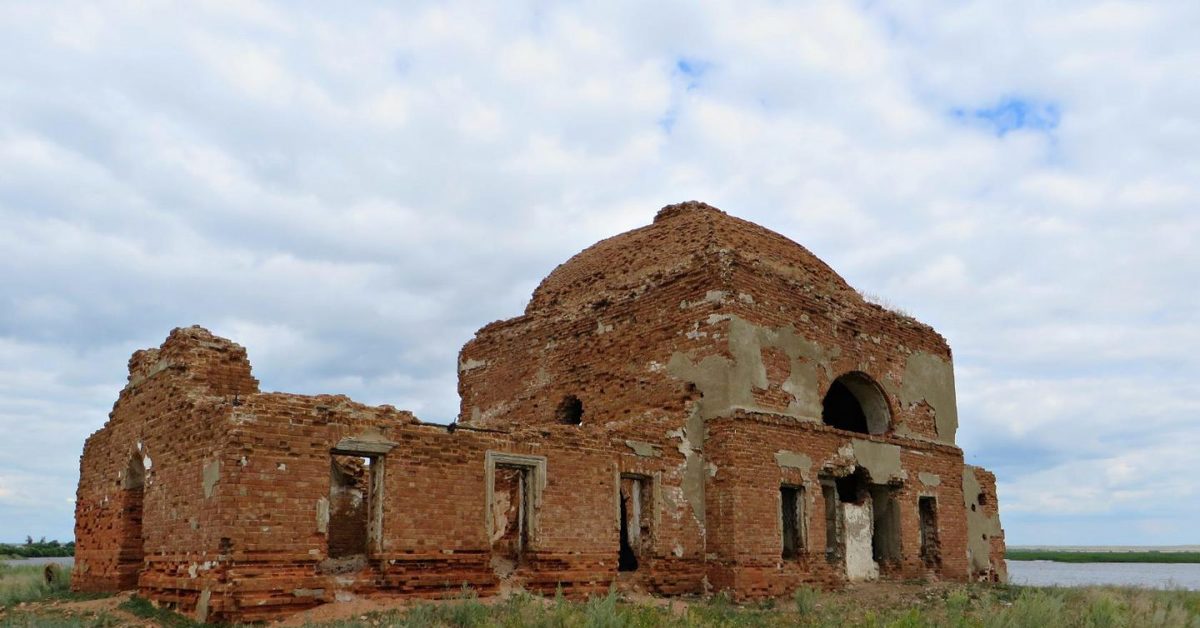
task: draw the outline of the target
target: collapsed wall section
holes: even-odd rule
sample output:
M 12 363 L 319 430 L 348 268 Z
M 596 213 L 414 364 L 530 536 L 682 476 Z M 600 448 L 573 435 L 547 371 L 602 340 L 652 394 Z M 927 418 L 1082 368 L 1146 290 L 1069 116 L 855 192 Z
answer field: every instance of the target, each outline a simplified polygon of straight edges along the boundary
M 968 558 L 971 578 L 978 580 L 996 582 L 1008 582 L 1008 577 L 1005 559 L 1005 537 L 1000 521 L 995 477 L 993 473 L 979 467 L 965 465 L 962 479 L 963 502 L 966 519 L 966 534 L 968 542 Z

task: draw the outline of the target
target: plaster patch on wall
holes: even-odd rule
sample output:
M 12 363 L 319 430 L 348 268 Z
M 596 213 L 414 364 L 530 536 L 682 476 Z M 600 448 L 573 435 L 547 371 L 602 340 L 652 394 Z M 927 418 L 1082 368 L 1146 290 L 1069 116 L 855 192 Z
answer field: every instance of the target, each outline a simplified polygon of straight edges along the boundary
M 725 415 L 736 409 L 781 413 L 776 409 L 762 408 L 754 401 L 754 389 L 768 389 L 769 383 L 762 355 L 763 348 L 778 348 L 789 358 L 789 376 L 780 386 L 792 399 L 783 415 L 802 420 L 820 422 L 822 403 L 819 393 L 819 368 L 829 377 L 828 364 L 841 353 L 837 348 L 828 349 L 805 338 L 790 327 L 772 329 L 755 325 L 735 315 L 728 315 L 729 352 L 732 359 L 720 355 L 708 356 L 695 363 L 683 352 L 673 354 L 667 366 L 667 372 L 675 378 L 694 384 L 703 395 L 699 403 L 701 415 L 705 420 Z
M 964 465 L 962 484 L 964 506 L 967 519 L 967 550 L 968 562 L 972 572 L 988 572 L 992 567 L 990 560 L 990 539 L 1001 534 L 1001 527 L 998 515 L 987 515 L 977 500 L 982 489 L 975 474 L 976 466 Z
M 888 385 L 892 392 L 897 395 L 905 406 L 912 406 L 924 400 L 934 410 L 937 439 L 942 442 L 954 444 L 958 423 L 953 367 L 952 363 L 938 356 L 923 352 L 916 352 L 907 357 L 903 378 L 903 383 L 898 392 L 894 384 Z M 907 427 L 902 428 L 896 431 L 907 433 Z
M 487 362 L 484 360 L 468 359 L 459 362 L 459 372 L 464 373 L 471 370 L 487 366 Z
M 327 534 L 330 516 L 329 505 L 329 501 L 327 497 L 322 497 L 317 500 L 316 509 L 316 517 L 317 531 L 323 534 Z
M 861 504 L 843 504 L 843 510 L 845 537 L 845 556 L 846 578 L 851 581 L 859 581 L 874 580 L 878 578 L 878 565 L 873 558 L 872 547 L 873 525 L 873 512 L 870 499 Z
M 211 498 L 217 483 L 220 477 L 220 460 L 214 460 L 205 464 L 202 473 L 202 484 L 205 498 Z
M 797 469 L 801 471 L 804 476 L 808 475 L 812 467 L 812 459 L 807 455 L 802 453 L 784 450 L 779 450 L 774 456 L 779 466 Z
M 209 612 L 209 607 L 211 596 L 211 591 L 208 589 L 204 589 L 201 593 L 198 600 L 196 610 L 196 618 L 199 623 L 206 623 Z
M 661 457 L 661 453 L 657 447 L 650 443 L 642 441 L 630 440 L 626 440 L 625 443 L 636 455 L 643 457 Z
M 932 487 L 940 486 L 941 481 L 939 476 L 935 474 L 924 472 L 919 472 L 918 477 L 922 484 Z
M 706 519 L 705 494 L 705 477 L 707 472 L 702 453 L 705 436 L 705 423 L 697 404 L 692 410 L 684 426 L 679 430 L 668 432 L 668 437 L 679 438 L 678 450 L 684 457 L 681 476 L 681 490 L 684 498 L 689 504 L 700 530 L 704 531 Z
M 902 469 L 900 461 L 900 447 L 893 445 L 857 439 L 853 439 L 851 443 L 855 460 L 858 465 L 864 467 L 870 474 L 872 482 L 881 484 L 896 479 L 902 480 L 907 478 L 906 472 Z

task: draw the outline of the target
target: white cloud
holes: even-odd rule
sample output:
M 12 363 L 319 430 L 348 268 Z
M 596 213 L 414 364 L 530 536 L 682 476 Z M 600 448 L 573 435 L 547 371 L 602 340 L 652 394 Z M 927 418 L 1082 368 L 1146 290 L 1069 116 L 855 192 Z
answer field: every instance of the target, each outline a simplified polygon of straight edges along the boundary
M 1192 383 L 1200 374 L 1200 82 L 1185 80 L 1200 62 L 1200 46 L 1189 28 L 1200 17 L 1200 4 L 1108 2 L 1100 4 L 902 2 L 868 6 L 738 4 L 516 5 L 472 1 L 335 11 L 266 1 L 167 6 L 132 4 L 100 12 L 82 6 L 13 4 L 0 7 L 0 475 L 45 474 L 46 491 L 71 494 L 81 439 L 100 425 L 124 378 L 125 360 L 134 348 L 159 344 L 172 326 L 203 323 L 249 347 L 264 389 L 343 393 L 415 409 L 424 419 L 450 420 L 457 409 L 454 368 L 457 349 L 483 323 L 519 313 L 537 280 L 584 245 L 649 221 L 658 205 L 697 197 L 787 234 L 816 252 L 856 286 L 894 302 L 948 335 L 957 357 L 964 443 L 970 457 L 995 466 L 1001 475 L 1010 538 L 1037 542 L 1051 524 L 1033 515 L 1050 507 L 1099 518 L 1130 534 L 1159 530 L 1164 542 L 1182 538 L 1194 513 L 1167 496 L 1178 485 L 1138 487 L 1153 459 L 1178 454 L 1171 443 L 1197 437 Z M 1003 129 L 982 113 L 1022 102 L 1058 122 Z M 18 510 L 22 523 L 69 531 L 69 517 Z M 1102 513 L 1080 511 L 1080 497 L 1110 500 Z M 20 454 L 29 447 L 56 451 L 35 464 Z M 1079 529 L 1111 541 L 1098 519 Z M 30 533 L 0 521 L 0 538 Z M 1077 479 L 1070 491 L 1056 484 L 1063 472 Z

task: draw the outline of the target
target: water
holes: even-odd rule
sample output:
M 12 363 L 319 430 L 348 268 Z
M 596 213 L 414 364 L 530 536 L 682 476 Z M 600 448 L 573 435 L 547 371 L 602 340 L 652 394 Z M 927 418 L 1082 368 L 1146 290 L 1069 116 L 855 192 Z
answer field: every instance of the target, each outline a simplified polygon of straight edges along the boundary
M 42 565 L 50 563 L 55 563 L 61 565 L 72 566 L 74 563 L 74 557 L 38 557 L 34 558 L 14 559 L 0 559 L 0 561 L 8 564 L 17 566 L 22 565 Z
M 1023 561 L 1007 560 L 1010 583 L 1037 586 L 1072 586 L 1111 585 L 1166 589 L 1177 588 L 1200 590 L 1200 563 L 1066 563 L 1047 561 Z

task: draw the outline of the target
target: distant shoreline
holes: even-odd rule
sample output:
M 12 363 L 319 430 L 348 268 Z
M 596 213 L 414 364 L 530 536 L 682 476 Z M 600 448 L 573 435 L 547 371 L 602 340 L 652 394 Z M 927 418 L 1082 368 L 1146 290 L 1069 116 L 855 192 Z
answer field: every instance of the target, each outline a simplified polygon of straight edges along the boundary
M 1169 552 L 1173 553 L 1182 552 L 1200 552 L 1200 545 L 1063 545 L 1028 545 L 1010 544 L 1006 547 L 1011 550 L 1032 551 L 1077 552 Z
M 1039 560 L 1072 563 L 1200 563 L 1200 548 L 1195 546 L 1157 547 L 1070 547 L 1028 547 L 1014 546 L 1007 549 L 1005 557 L 1008 560 Z

